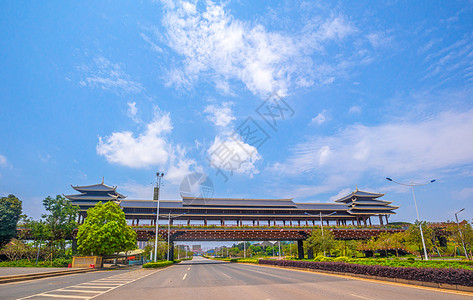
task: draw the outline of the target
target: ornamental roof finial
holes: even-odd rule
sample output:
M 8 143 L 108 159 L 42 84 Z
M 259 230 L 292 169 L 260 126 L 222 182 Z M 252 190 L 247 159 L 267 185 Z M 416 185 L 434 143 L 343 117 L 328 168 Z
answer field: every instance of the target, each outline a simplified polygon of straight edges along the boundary
M 102 181 L 101 184 L 104 184 L 104 177 L 102 177 Z

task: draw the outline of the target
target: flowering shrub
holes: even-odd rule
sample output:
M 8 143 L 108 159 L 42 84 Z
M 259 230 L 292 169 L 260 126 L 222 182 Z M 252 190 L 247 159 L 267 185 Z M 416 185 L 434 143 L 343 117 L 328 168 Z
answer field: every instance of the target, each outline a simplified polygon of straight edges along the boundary
M 445 269 L 423 268 L 401 267 L 394 267 L 375 265 L 365 265 L 353 264 L 342 262 L 325 262 L 303 261 L 279 260 L 260 260 L 259 264 L 293 267 L 331 271 L 366 275 L 400 279 L 421 281 L 425 282 L 444 283 L 456 285 L 473 286 L 473 271 L 469 270 L 443 268 Z

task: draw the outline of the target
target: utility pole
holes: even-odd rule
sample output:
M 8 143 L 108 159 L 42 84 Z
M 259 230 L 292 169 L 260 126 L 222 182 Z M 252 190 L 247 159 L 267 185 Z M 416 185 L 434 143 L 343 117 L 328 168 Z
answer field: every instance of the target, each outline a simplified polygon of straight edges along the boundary
M 161 182 L 164 175 L 164 173 L 161 173 L 157 172 L 156 175 L 157 177 L 156 186 L 154 189 L 154 195 L 153 200 L 157 201 L 156 223 L 155 230 L 156 234 L 155 235 L 155 245 L 154 258 L 154 262 L 158 261 L 157 260 L 157 252 L 159 233 L 158 234 L 159 224 L 159 207 L 160 209 L 159 202 L 159 193 L 161 185 Z

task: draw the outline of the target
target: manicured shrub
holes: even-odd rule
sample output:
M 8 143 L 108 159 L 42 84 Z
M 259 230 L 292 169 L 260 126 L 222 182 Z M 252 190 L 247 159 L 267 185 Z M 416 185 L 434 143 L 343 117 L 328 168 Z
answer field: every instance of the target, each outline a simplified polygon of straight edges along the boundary
M 262 264 L 312 269 L 349 273 L 400 279 L 439 283 L 443 283 L 467 286 L 473 286 L 473 271 L 471 270 L 443 268 L 445 269 L 425 268 L 401 267 L 395 267 L 376 265 L 364 265 L 341 262 L 321 262 L 305 261 L 275 260 L 260 260 L 259 263 Z
M 319 260 L 322 262 L 333 262 L 334 260 L 333 258 L 329 257 L 323 257 Z
M 351 259 L 350 258 L 345 256 L 341 256 L 336 258 L 332 261 L 339 262 L 347 262 Z
M 175 262 L 169 261 L 160 261 L 156 262 L 153 262 L 147 263 L 143 265 L 143 268 L 160 268 L 168 266 L 173 264 Z

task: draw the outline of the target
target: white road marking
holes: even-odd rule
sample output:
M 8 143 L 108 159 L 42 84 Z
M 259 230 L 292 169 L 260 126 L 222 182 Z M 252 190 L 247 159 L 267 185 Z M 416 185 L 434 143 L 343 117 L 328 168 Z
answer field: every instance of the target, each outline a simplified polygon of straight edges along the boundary
M 191 266 L 190 267 L 189 265 L 188 270 L 190 270 Z
M 45 294 L 39 294 L 35 296 L 39 296 L 44 297 L 63 298 L 68 298 L 85 299 L 90 299 L 90 296 L 86 296 L 70 295 L 64 295 L 44 293 Z
M 83 299 L 91 299 L 117 288 L 127 284 L 138 280 L 161 271 L 165 269 L 162 269 L 140 276 L 140 270 L 127 273 L 111 276 L 103 279 L 111 280 L 108 282 L 104 282 L 100 279 L 84 283 L 74 285 L 62 288 L 36 294 L 18 299 L 42 298 L 40 299 L 49 298 L 60 298 Z M 78 295 L 64 295 L 60 293 L 71 293 L 78 293 Z M 81 290 L 85 288 L 90 289 L 97 289 L 95 290 Z M 84 295 L 84 293 L 92 293 L 88 295 Z M 138 275 L 138 277 L 134 277 L 134 275 Z
M 182 280 L 186 280 L 185 279 L 187 275 L 187 273 L 183 276 Z
M 374 299 L 366 297 L 359 295 L 353 294 L 349 294 L 352 296 L 357 297 L 363 299 L 374 300 Z
M 224 273 L 221 273 L 228 278 L 232 278 L 230 276 Z

